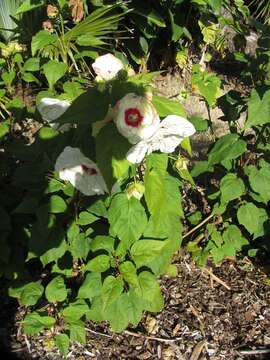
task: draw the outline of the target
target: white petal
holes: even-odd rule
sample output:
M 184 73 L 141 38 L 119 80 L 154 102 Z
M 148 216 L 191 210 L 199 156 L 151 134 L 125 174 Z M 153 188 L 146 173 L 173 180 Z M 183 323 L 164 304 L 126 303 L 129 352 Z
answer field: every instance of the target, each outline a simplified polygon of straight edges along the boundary
M 120 70 L 124 68 L 124 64 L 117 58 L 113 55 L 109 53 L 95 59 L 95 61 L 92 65 L 93 68 L 96 74 L 98 79 L 109 80 L 113 79 Z
M 168 115 L 160 124 L 160 129 L 164 129 L 163 132 L 169 135 L 172 134 L 177 135 L 183 138 L 188 137 L 194 134 L 196 130 L 195 129 L 192 123 L 190 122 L 186 119 L 182 117 L 174 115 Z
M 54 121 L 62 115 L 67 109 L 70 105 L 68 101 L 51 98 L 43 98 L 37 106 L 38 109 L 43 119 L 49 122 L 53 122 Z
M 150 150 L 146 142 L 144 141 L 140 141 L 140 142 L 130 148 L 126 156 L 127 160 L 133 164 L 140 163 L 148 152 Z
M 59 172 L 59 176 L 62 180 L 66 180 L 70 182 L 73 186 L 86 195 L 90 195 L 103 194 L 108 191 L 106 184 L 96 164 L 90 159 L 84 156 L 78 148 L 66 147 L 56 160 L 55 170 Z M 82 168 L 86 167 L 94 171 L 96 173 L 89 173 Z

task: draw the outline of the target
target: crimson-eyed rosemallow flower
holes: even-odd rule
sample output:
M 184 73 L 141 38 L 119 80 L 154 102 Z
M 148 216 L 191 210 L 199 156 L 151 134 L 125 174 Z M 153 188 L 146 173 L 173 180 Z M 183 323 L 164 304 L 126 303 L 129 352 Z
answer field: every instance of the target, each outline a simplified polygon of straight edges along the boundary
M 67 146 L 58 157 L 55 164 L 55 171 L 59 172 L 60 179 L 68 181 L 77 189 L 85 195 L 89 196 L 94 195 L 100 195 L 105 194 L 108 190 L 105 182 L 102 176 L 100 171 L 97 166 L 92 160 L 88 158 L 83 155 L 79 148 L 75 148 Z
M 65 131 L 69 129 L 71 125 L 67 124 L 62 125 L 64 126 L 59 127 L 59 124 L 54 120 L 56 120 L 62 115 L 63 115 L 70 105 L 70 103 L 69 102 L 65 100 L 61 100 L 53 98 L 43 98 L 37 106 L 37 108 L 41 115 L 42 119 L 48 122 L 50 126 L 61 131 Z
M 162 121 L 160 123 L 157 130 L 153 134 L 152 136 L 147 139 L 142 140 L 131 147 L 127 154 L 127 159 L 133 164 L 141 162 L 147 154 L 149 154 L 155 151 L 159 151 L 163 153 L 172 153 L 176 148 L 182 141 L 183 139 L 192 135 L 195 133 L 195 129 L 192 123 L 186 119 L 182 117 L 174 115 L 169 115 Z
M 160 120 L 156 110 L 151 102 L 148 98 L 143 96 L 139 96 L 133 93 L 129 93 L 116 103 L 115 110 L 114 121 L 119 132 L 125 137 L 126 137 L 131 144 L 135 144 L 142 140 L 148 139 L 155 133 L 159 126 Z
M 109 53 L 104 55 L 103 55 L 96 58 L 94 64 L 93 62 L 92 66 L 96 74 L 97 75 L 96 80 L 112 80 L 117 74 L 120 70 L 124 69 L 124 65 L 121 60 L 117 58 L 113 55 Z

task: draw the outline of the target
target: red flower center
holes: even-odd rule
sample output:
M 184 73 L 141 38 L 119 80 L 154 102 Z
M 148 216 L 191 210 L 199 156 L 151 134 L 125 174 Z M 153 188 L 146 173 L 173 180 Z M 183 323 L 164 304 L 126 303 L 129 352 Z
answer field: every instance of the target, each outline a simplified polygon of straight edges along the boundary
M 125 121 L 127 125 L 134 127 L 138 127 L 141 123 L 143 121 L 143 117 L 140 112 L 137 108 L 127 108 L 129 109 L 125 110 Z
M 82 166 L 81 164 L 82 168 L 83 172 L 84 172 L 88 175 L 95 175 L 97 174 L 97 170 L 94 168 L 92 168 L 88 166 L 83 164 Z

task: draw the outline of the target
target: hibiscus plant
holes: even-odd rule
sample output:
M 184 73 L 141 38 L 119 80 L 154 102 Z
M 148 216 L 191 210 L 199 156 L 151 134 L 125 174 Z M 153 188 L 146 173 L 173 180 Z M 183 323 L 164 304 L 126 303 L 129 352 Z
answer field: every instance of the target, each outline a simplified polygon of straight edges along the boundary
M 177 269 L 171 263 L 173 254 L 180 248 L 182 232 L 181 181 L 175 166 L 176 162 L 184 158 L 176 150 L 180 144 L 186 154 L 190 149 L 188 137 L 194 134 L 195 128 L 185 117 L 185 113 L 180 104 L 152 94 L 151 74 L 128 76 L 129 70 L 112 54 L 96 59 L 93 67 L 97 75 L 94 85 L 71 102 L 57 97 L 51 98 L 45 97 L 38 100 L 37 109 L 47 125 L 40 129 L 34 143 L 20 151 L 21 164 L 16 174 L 16 185 L 22 188 L 21 202 L 14 212 L 18 214 L 25 214 L 27 221 L 21 225 L 26 253 L 24 272 L 16 270 L 19 276 L 10 289 L 10 296 L 18 298 L 21 304 L 28 306 L 29 311 L 22 322 L 25 334 L 34 334 L 48 327 L 56 337 L 56 344 L 63 353 L 67 353 L 70 339 L 85 343 L 84 320 L 108 321 L 113 331 L 119 332 L 130 326 L 137 326 L 144 311 L 157 312 L 161 310 L 164 302 L 158 279 L 161 274 L 176 275 Z M 44 274 L 41 281 L 30 275 L 32 266 L 38 262 Z

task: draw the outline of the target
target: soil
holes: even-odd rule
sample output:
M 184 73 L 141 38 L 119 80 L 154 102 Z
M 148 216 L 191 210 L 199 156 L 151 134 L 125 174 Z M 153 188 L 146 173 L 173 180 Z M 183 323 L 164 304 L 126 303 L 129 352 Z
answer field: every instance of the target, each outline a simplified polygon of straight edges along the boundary
M 257 268 L 247 259 L 240 261 L 233 259 L 224 260 L 220 267 L 215 267 L 210 264 L 204 269 L 197 267 L 188 254 L 179 253 L 174 261 L 178 269 L 178 274 L 175 278 L 164 277 L 161 282 L 162 289 L 166 302 L 164 310 L 158 314 L 146 314 L 136 329 L 129 329 L 123 333 L 119 334 L 112 333 L 106 323 L 99 325 L 87 322 L 87 344 L 83 346 L 76 343 L 72 345 L 67 358 L 73 360 L 100 359 L 129 359 L 150 360 L 154 359 L 171 360 L 177 359 L 182 360 L 235 360 L 270 359 L 270 290 L 269 281 L 264 273 Z M 15 303 L 5 297 L 1 299 L 0 311 L 1 329 L 1 343 L 18 359 L 33 359 L 56 360 L 63 359 L 54 346 L 52 333 L 44 332 L 37 336 L 27 337 L 22 334 L 20 325 L 14 325 L 12 319 L 21 320 L 25 310 L 22 306 L 17 308 Z

